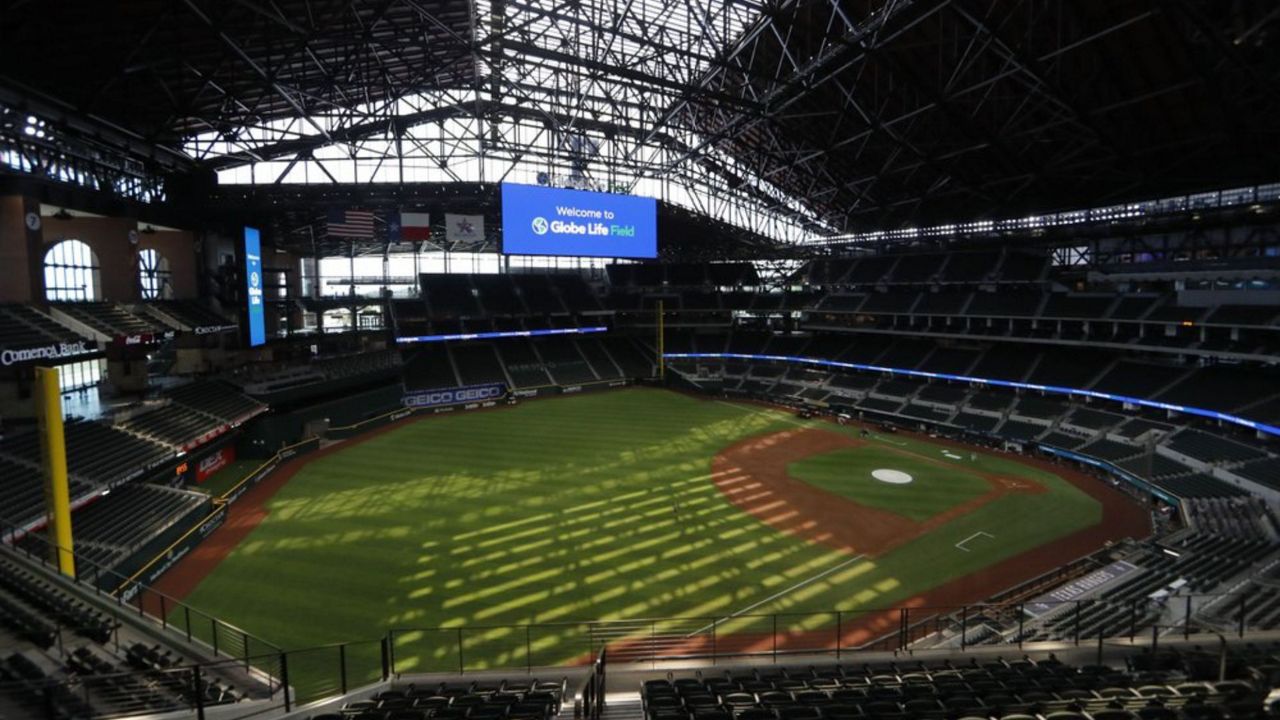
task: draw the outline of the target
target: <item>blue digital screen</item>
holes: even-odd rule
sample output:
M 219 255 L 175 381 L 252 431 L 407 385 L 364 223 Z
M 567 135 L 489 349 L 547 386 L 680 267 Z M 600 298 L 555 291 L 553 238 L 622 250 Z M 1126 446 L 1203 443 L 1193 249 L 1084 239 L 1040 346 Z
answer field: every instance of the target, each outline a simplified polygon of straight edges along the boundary
M 249 339 L 249 347 L 256 347 L 264 344 L 266 340 L 265 333 L 263 279 L 259 229 L 244 227 L 244 250 L 246 297 Z
M 804 364 L 817 366 L 885 373 L 905 376 L 949 380 L 993 386 L 1034 390 L 1048 393 L 1083 396 L 1198 416 L 1221 421 L 1249 428 L 1269 435 L 1280 436 L 1280 427 L 1213 410 L 1167 403 L 1147 399 L 1083 389 L 1020 382 L 888 367 L 797 356 L 733 353 L 664 353 L 664 359 L 696 359 L 747 360 Z
M 514 254 L 623 258 L 655 258 L 657 254 L 656 201 L 651 198 L 507 183 L 501 185 L 502 207 L 502 253 Z
M 489 339 L 516 337 L 533 337 L 572 334 L 582 334 L 603 332 L 607 331 L 607 326 L 593 326 L 587 327 L 541 329 L 519 331 L 497 331 L 473 333 L 445 334 L 418 336 L 396 336 L 396 342 L 402 344 Z

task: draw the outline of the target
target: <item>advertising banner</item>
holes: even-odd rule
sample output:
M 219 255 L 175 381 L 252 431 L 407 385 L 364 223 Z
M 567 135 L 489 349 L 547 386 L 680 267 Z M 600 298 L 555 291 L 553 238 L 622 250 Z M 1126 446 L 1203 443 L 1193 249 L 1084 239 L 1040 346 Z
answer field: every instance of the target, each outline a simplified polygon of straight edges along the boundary
M 235 445 L 227 445 L 201 459 L 196 466 L 195 479 L 196 483 L 202 483 L 209 477 L 235 460 Z
M 505 396 L 506 392 L 505 384 L 500 383 L 413 392 L 403 396 L 402 402 L 405 407 L 412 408 L 429 408 L 497 400 Z
M 7 366 L 53 360 L 59 360 L 98 352 L 97 344 L 90 341 L 79 340 L 72 342 L 63 342 L 19 348 L 6 348 L 0 352 L 0 366 Z
M 507 254 L 548 255 L 617 258 L 655 258 L 657 254 L 656 200 L 650 198 L 506 183 L 501 185 L 502 207 L 502 253 Z
M 1033 617 L 1039 617 L 1048 613 L 1099 589 L 1117 582 L 1140 568 L 1126 561 L 1117 561 L 1091 573 L 1063 585 L 1044 595 L 1038 597 L 1024 605 L 1024 612 Z

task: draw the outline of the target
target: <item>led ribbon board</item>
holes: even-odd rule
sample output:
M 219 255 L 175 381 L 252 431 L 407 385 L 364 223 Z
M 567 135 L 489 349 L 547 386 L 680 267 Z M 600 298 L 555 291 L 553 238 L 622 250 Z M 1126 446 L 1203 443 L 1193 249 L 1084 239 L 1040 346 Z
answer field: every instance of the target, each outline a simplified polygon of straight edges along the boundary
M 1212 410 L 1166 403 L 1134 397 L 1082 389 L 1019 382 L 887 367 L 796 356 L 729 353 L 665 353 L 664 358 L 670 360 L 682 359 L 737 360 L 779 362 L 886 373 L 903 376 L 947 380 L 1001 387 L 1041 391 L 1046 393 L 1089 397 L 1182 413 L 1218 420 L 1248 428 L 1274 436 L 1280 436 L 1280 427 L 1275 426 Z
M 244 227 L 244 248 L 246 304 L 248 327 L 249 347 L 256 347 L 265 344 L 265 323 L 264 319 L 262 266 L 259 229 Z
M 507 183 L 501 185 L 502 209 L 502 253 L 509 254 L 619 258 L 656 258 L 657 252 L 656 201 L 651 198 Z
M 403 344 L 493 339 L 499 338 L 522 337 L 533 337 L 557 335 L 597 333 L 608 331 L 606 326 L 593 326 L 578 328 L 559 328 L 518 331 L 498 331 L 490 332 L 396 337 L 396 343 Z

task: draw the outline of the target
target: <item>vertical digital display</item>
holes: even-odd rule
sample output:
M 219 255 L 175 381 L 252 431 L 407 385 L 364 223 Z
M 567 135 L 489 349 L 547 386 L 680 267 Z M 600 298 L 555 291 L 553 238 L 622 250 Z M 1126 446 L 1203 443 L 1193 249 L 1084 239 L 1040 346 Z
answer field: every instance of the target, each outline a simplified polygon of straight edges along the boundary
M 246 300 L 249 346 L 256 347 L 264 344 L 266 340 L 265 333 L 263 279 L 259 229 L 244 227 L 244 255 Z

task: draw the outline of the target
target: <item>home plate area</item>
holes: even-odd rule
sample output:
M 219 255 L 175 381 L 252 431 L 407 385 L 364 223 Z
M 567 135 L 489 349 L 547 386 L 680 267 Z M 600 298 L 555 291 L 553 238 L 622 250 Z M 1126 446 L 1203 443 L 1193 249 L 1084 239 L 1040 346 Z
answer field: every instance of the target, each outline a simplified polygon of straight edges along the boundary
M 872 471 L 871 476 L 881 482 L 898 485 L 904 485 L 912 482 L 913 478 L 910 474 L 898 470 L 881 468 Z

